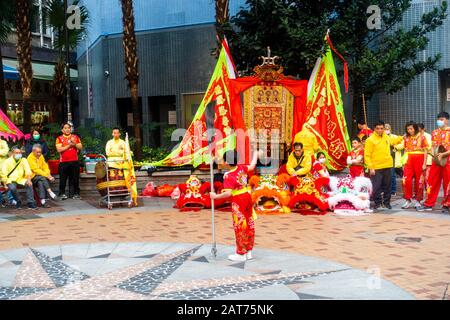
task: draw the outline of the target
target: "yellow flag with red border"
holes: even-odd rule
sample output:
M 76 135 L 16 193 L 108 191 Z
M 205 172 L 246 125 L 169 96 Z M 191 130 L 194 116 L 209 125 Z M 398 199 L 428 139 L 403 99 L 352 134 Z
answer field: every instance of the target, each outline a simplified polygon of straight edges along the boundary
M 126 137 L 125 141 L 126 145 L 124 157 L 124 173 L 126 184 L 128 189 L 131 193 L 131 197 L 133 201 L 136 206 L 138 205 L 137 199 L 138 195 L 137 188 L 136 178 L 133 161 L 132 156 L 131 148 L 130 147 L 128 133 L 126 133 Z

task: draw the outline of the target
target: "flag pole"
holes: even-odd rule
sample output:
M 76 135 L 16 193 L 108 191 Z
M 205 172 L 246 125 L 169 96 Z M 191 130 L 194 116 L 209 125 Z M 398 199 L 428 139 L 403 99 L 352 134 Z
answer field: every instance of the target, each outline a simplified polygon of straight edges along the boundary
M 215 212 L 214 199 L 211 199 L 211 207 L 212 227 L 212 244 L 211 253 L 215 259 L 217 256 L 217 246 L 216 242 L 215 225 Z M 211 188 L 211 192 L 214 192 L 214 181 L 213 166 L 213 162 L 212 147 L 211 144 L 209 149 L 210 157 L 210 174 Z

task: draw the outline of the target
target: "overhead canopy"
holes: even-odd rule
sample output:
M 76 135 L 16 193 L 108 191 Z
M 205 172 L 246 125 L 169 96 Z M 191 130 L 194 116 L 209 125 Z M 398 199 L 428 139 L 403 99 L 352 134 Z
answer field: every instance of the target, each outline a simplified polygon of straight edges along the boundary
M 51 64 L 36 62 L 32 62 L 33 78 L 39 80 L 52 81 L 54 74 L 54 69 L 55 65 Z M 5 58 L 3 60 L 3 69 L 5 73 L 5 79 L 11 79 L 15 80 L 19 79 L 18 68 L 19 65 L 17 60 Z M 70 75 L 71 81 L 76 81 L 78 77 L 78 71 L 74 69 L 70 69 Z M 6 78 L 7 73 L 12 76 L 16 75 L 16 78 Z
M 19 75 L 18 71 L 14 68 L 3 65 L 3 68 L 4 78 L 10 80 L 17 80 L 19 79 Z

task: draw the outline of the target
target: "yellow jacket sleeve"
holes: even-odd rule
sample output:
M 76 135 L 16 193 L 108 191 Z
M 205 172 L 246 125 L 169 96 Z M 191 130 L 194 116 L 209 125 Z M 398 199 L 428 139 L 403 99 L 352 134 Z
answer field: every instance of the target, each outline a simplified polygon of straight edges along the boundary
M 7 169 L 5 163 L 7 162 L 5 161 L 4 161 L 1 168 L 0 169 L 0 180 L 2 183 L 6 182 Z
M 403 142 L 404 141 L 404 137 L 403 136 L 399 136 L 391 134 L 389 137 L 389 143 L 393 146 L 397 145 Z
M 7 157 L 9 150 L 9 148 L 7 142 L 3 140 L 0 140 L 0 157 Z
M 293 169 L 297 166 L 297 162 L 294 156 L 292 154 L 290 155 L 289 155 L 287 164 L 286 165 L 286 169 L 289 175 L 294 175 L 292 174 L 296 171 Z
M 111 141 L 108 141 L 105 148 L 106 156 L 108 157 L 112 156 L 112 145 Z
M 364 162 L 368 169 L 373 169 L 372 152 L 373 154 L 373 143 L 368 139 L 366 142 L 364 149 Z
M 25 174 L 27 178 L 31 178 L 33 174 L 33 172 L 32 172 L 29 164 L 27 160 L 28 159 L 23 159 L 23 165 L 22 163 L 24 170 Z

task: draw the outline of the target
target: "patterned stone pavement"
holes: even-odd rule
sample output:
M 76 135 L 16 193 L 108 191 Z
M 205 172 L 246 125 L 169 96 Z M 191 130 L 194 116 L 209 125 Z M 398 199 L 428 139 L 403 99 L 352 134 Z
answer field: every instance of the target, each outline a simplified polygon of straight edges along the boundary
M 164 280 L 179 274 L 183 281 L 177 284 L 180 292 L 189 293 L 192 298 L 216 298 L 202 290 L 205 286 L 216 292 L 225 292 L 221 282 L 210 283 L 211 278 L 205 278 L 201 269 L 192 269 L 187 273 L 179 273 L 187 264 L 179 254 L 175 258 L 161 257 L 158 251 L 141 252 L 138 258 L 123 260 L 123 255 L 127 256 L 127 243 L 144 243 L 155 245 L 162 243 L 207 244 L 211 242 L 210 211 L 180 212 L 172 208 L 173 204 L 170 199 L 146 199 L 144 207 L 129 209 L 100 210 L 85 202 L 68 202 L 64 204 L 64 211 L 44 213 L 40 212 L 24 212 L 19 216 L 0 212 L 0 269 L 0 293 L 5 297 L 42 297 L 46 294 L 61 292 L 60 297 L 67 297 L 67 287 L 81 288 L 72 281 L 88 285 L 93 282 L 105 284 L 91 292 L 91 298 L 97 296 L 99 292 L 115 292 L 119 297 L 132 299 L 151 298 L 178 298 Z M 221 280 L 233 282 L 235 293 L 226 296 L 238 294 L 239 298 L 263 297 L 279 287 L 294 286 L 286 295 L 279 292 L 279 298 L 369 298 L 390 299 L 395 298 L 388 290 L 384 296 L 377 291 L 367 290 L 367 275 L 378 276 L 403 294 L 396 294 L 396 298 L 437 299 L 450 299 L 447 293 L 450 280 L 450 216 L 438 212 L 421 213 L 400 210 L 398 200 L 393 210 L 360 217 L 341 217 L 330 214 L 325 216 L 302 216 L 295 214 L 280 216 L 260 216 L 257 222 L 256 253 L 264 252 L 246 265 L 262 263 L 254 272 L 258 275 L 272 275 L 276 273 L 327 272 L 345 269 L 363 274 L 355 284 L 365 290 L 345 290 L 356 278 L 336 279 L 334 283 L 334 295 L 326 293 L 327 282 L 315 283 L 307 291 L 297 290 L 303 283 L 274 282 L 273 278 L 251 278 L 257 287 L 250 288 L 246 282 L 237 285 L 229 273 L 224 271 L 227 267 L 217 269 Z M 231 252 L 234 239 L 229 212 L 216 212 L 217 242 L 225 246 L 215 263 L 227 264 L 225 251 Z M 88 262 L 84 262 L 85 268 L 69 264 L 70 259 L 77 259 L 88 252 L 90 246 L 104 245 L 108 249 L 111 243 L 120 243 L 117 249 L 100 251 Z M 130 267 L 127 263 L 136 261 L 149 262 L 131 277 L 125 269 L 120 281 L 110 281 L 108 272 L 120 272 L 115 265 Z M 208 252 L 197 254 L 207 246 L 203 246 L 194 253 L 197 265 L 205 265 L 212 259 Z M 282 255 L 297 255 L 303 257 L 294 269 L 282 269 L 291 262 Z M 313 268 L 300 269 L 308 259 L 323 261 Z M 317 276 L 313 279 L 336 277 L 350 271 L 340 271 L 335 273 Z M 54 245 L 55 252 L 51 254 L 39 249 Z M 27 253 L 10 256 L 13 248 Z M 193 250 L 197 246 L 191 245 L 182 250 Z M 51 270 L 61 270 L 61 275 L 53 274 Z M 353 296 L 347 291 L 360 292 L 358 296 Z M 335 264 L 340 267 L 327 268 L 328 264 Z M 63 274 L 71 274 L 69 283 Z M 97 268 L 91 267 L 93 261 L 97 261 Z M 294 275 L 292 281 L 302 281 Z M 151 269 L 158 270 L 156 277 Z M 32 279 L 40 279 L 38 285 Z M 18 271 L 22 267 L 27 272 Z M 101 275 L 97 270 L 105 270 Z M 187 260 L 191 263 L 192 256 Z M 157 259 L 163 259 L 166 264 Z
M 233 247 L 219 246 L 219 257 L 214 258 L 210 255 L 211 245 L 156 243 L 93 243 L 65 246 L 58 246 L 9 250 L 0 253 L 0 258 L 6 260 L 0 267 L 0 300 L 50 300 L 57 299 L 84 300 L 88 299 L 117 300 L 127 299 L 148 300 L 259 299 L 263 300 L 286 299 L 412 299 L 412 296 L 402 289 L 374 275 L 326 260 L 297 255 L 264 250 L 256 250 L 257 259 L 241 263 L 226 262 L 225 256 L 233 251 Z

